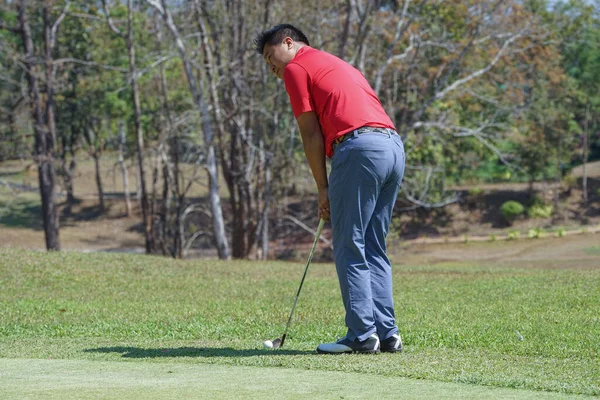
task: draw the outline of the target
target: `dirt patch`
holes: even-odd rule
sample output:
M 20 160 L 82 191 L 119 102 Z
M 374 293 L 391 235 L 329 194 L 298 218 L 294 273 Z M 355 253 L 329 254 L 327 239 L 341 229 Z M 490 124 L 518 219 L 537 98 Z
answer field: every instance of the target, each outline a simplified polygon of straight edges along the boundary
M 389 250 L 390 256 L 393 260 L 401 264 L 423 263 L 462 262 L 471 262 L 480 265 L 493 265 L 532 266 L 560 268 L 600 268 L 600 252 L 594 251 L 600 242 L 600 233 L 589 233 L 562 237 L 551 237 L 535 239 L 523 239 L 507 241 L 456 243 L 419 243 L 415 241 L 405 243 L 403 247 L 391 245 Z
M 132 226 L 138 223 L 139 218 L 135 216 L 130 218 L 124 217 L 124 207 L 118 202 L 107 202 L 107 207 L 104 213 L 99 213 L 96 201 L 87 200 L 76 203 L 69 214 L 64 213 L 64 205 L 60 205 L 61 215 L 60 222 L 61 226 L 60 233 L 61 246 L 63 250 L 84 250 L 89 251 L 110 250 L 133 251 L 144 246 L 143 237 L 138 233 L 131 230 Z M 39 229 L 32 229 L 25 226 L 4 225 L 0 219 L 0 246 L 43 250 L 45 248 L 44 233 L 42 228 L 41 215 L 39 209 L 34 215 L 28 215 L 29 219 L 33 218 L 38 220 Z

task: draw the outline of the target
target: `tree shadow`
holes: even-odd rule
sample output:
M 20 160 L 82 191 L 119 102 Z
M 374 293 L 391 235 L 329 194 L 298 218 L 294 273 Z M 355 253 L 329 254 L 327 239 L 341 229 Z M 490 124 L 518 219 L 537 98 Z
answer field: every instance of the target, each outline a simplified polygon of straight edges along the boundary
M 0 225 L 4 225 L 5 227 L 16 228 L 27 228 L 39 231 L 43 229 L 42 211 L 41 204 L 37 201 L 25 201 L 15 202 L 15 204 L 10 207 L 10 211 L 0 216 Z M 0 207 L 4 205 L 0 202 Z
M 84 352 L 89 353 L 120 353 L 123 358 L 149 358 L 172 357 L 202 357 L 206 358 L 221 357 L 243 357 L 264 356 L 285 355 L 289 356 L 294 355 L 304 355 L 315 354 L 315 352 L 309 351 L 289 350 L 281 349 L 270 351 L 257 349 L 212 348 L 204 347 L 200 348 L 190 347 L 149 349 L 134 347 L 101 347 L 103 348 L 85 349 Z
M 484 209 L 481 218 L 480 223 L 485 224 L 490 224 L 492 228 L 500 229 L 510 226 L 506 221 L 502 214 L 501 209 L 503 204 L 508 201 L 517 201 L 527 208 L 527 204 L 531 201 L 532 195 L 526 191 L 504 190 L 497 190 L 490 193 L 487 193 L 482 196 L 483 198 Z

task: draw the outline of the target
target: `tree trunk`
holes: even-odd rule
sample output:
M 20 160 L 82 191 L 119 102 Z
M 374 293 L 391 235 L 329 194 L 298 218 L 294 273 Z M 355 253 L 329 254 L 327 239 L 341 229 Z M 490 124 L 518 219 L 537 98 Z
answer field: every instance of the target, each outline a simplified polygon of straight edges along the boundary
M 557 171 L 555 176 L 554 201 L 554 209 L 556 214 L 560 216 L 560 183 L 562 176 L 563 165 L 562 160 L 562 149 L 563 145 L 562 140 L 562 135 L 559 134 L 558 142 L 557 157 Z
M 124 150 L 126 143 L 125 124 L 122 119 L 119 123 L 119 128 L 118 161 L 120 166 L 123 183 L 123 187 L 124 197 L 126 209 L 126 216 L 129 217 L 133 214 L 132 213 L 130 194 L 128 178 L 128 172 L 124 156 Z
M 170 194 L 169 173 L 169 166 L 167 160 L 163 164 L 162 174 L 163 180 L 162 205 L 161 209 L 160 218 L 161 229 L 160 233 L 161 239 L 161 250 L 164 256 L 167 254 L 167 239 L 169 231 L 168 225 L 169 221 L 169 217 L 171 210 L 171 198 Z M 165 153 L 165 159 L 167 158 Z
M 586 108 L 585 121 L 585 125 L 583 139 L 583 176 L 582 181 L 583 189 L 583 200 L 584 204 L 588 204 L 588 171 L 587 166 L 589 158 L 590 142 L 590 131 L 589 129 L 590 111 L 591 104 L 588 100 L 588 104 Z
M 174 249 L 175 257 L 181 259 L 184 257 L 185 230 L 183 218 L 183 214 L 185 205 L 183 196 L 178 196 L 177 199 L 176 212 L 175 219 L 176 235 L 174 235 Z
M 162 247 L 163 240 L 162 231 L 162 218 L 158 216 L 156 210 L 157 206 L 158 188 L 158 183 L 159 177 L 163 170 L 162 159 L 163 146 L 162 145 L 156 150 L 154 166 L 152 170 L 152 187 L 150 197 L 150 205 L 151 225 L 152 251 L 155 252 Z M 162 205 L 161 210 L 162 212 Z
M 136 175 L 136 199 L 141 210 L 142 205 L 141 201 L 142 197 L 141 186 L 141 181 L 139 164 L 136 159 L 135 163 L 133 166 L 135 167 Z
M 264 143 L 261 139 L 260 146 L 260 156 L 261 160 L 260 164 L 262 165 L 264 177 L 265 178 L 263 190 L 261 194 L 262 200 L 262 209 L 260 214 L 260 218 L 258 222 L 258 230 L 260 237 L 260 255 L 259 259 L 266 260 L 268 259 L 269 245 L 270 238 L 269 233 L 269 214 L 272 197 L 272 177 L 271 164 L 272 156 L 266 154 L 264 147 Z
M 352 9 L 352 4 L 351 0 L 346 0 L 346 16 L 342 32 L 342 36 L 339 45 L 338 51 L 338 55 L 341 59 L 345 59 L 345 51 L 349 36 L 350 25 L 352 13 L 353 7 Z
M 51 2 L 47 0 L 44 3 L 44 36 L 46 88 L 47 93 L 46 98 L 46 122 L 48 130 L 47 137 L 47 147 L 46 151 L 47 161 L 43 168 L 44 172 L 40 176 L 45 174 L 45 178 L 40 178 L 40 186 L 45 185 L 46 207 L 43 207 L 46 222 L 50 237 L 46 239 L 47 248 L 53 250 L 60 250 L 59 235 L 59 216 L 56 201 L 56 175 L 54 162 L 55 158 L 56 131 L 55 120 L 54 87 L 54 78 L 52 53 L 53 45 L 51 41 L 51 36 L 52 24 L 50 20 L 50 14 L 52 6 Z
M 64 210 L 65 214 L 70 214 L 73 206 L 76 200 L 74 195 L 73 182 L 73 177 L 75 166 L 74 152 L 70 148 L 65 134 L 62 139 L 62 148 L 60 152 L 61 173 L 67 194 L 67 204 Z M 68 163 L 67 157 L 67 153 L 71 153 L 71 161 Z M 71 138 L 74 133 L 75 129 L 71 125 Z
M 170 225 L 172 208 L 171 209 L 172 198 L 179 196 L 177 182 L 179 171 L 174 174 L 170 169 L 170 165 L 169 155 L 173 155 L 174 164 L 178 167 L 178 148 L 177 133 L 174 129 L 169 102 L 167 80 L 165 72 L 164 65 L 160 66 L 160 86 L 163 99 L 163 111 L 166 115 L 167 133 L 165 140 L 165 146 L 162 151 L 162 156 L 164 159 L 162 175 L 163 175 L 163 186 L 161 216 L 162 236 L 162 249 L 163 255 L 166 255 L 168 250 L 167 239 L 173 230 Z M 177 253 L 175 247 L 171 253 L 175 258 Z M 162 43 L 162 37 L 158 36 L 159 43 Z M 175 196 L 170 195 L 173 190 L 175 190 Z M 176 140 L 170 140 L 174 134 Z M 173 236 L 177 237 L 178 233 Z M 158 33 L 160 36 L 160 29 Z
M 35 64 L 35 53 L 27 11 L 27 0 L 21 0 L 19 8 L 19 18 L 23 43 L 26 55 L 24 62 L 26 70 L 29 90 L 32 106 L 32 115 L 34 124 L 35 146 L 35 159 L 38 166 L 39 184 L 42 206 L 42 216 L 47 250 L 60 250 L 59 229 L 59 223 L 58 212 L 55 199 L 55 192 L 54 139 L 55 135 L 54 122 L 46 123 L 45 118 L 54 118 L 54 112 L 52 94 L 52 78 L 47 83 L 46 113 L 44 117 L 38 79 L 38 70 Z M 50 36 L 49 5 L 44 3 L 44 25 L 45 67 L 51 69 L 46 71 L 46 77 L 52 77 L 52 65 Z
M 134 106 L 134 117 L 136 134 L 137 156 L 139 175 L 140 199 L 144 229 L 145 245 L 146 254 L 150 254 L 152 250 L 151 245 L 152 241 L 151 230 L 151 217 L 145 179 L 144 150 L 145 150 L 143 133 L 141 121 L 141 108 L 136 61 L 136 57 L 134 41 L 133 9 L 132 0 L 128 0 L 128 25 L 126 42 L 129 59 L 129 72 L 131 77 L 132 87 L 132 94 Z
M 97 187 L 99 200 L 99 206 L 102 213 L 105 211 L 105 205 L 103 187 L 101 175 L 101 168 L 100 161 L 99 150 L 95 149 L 94 150 L 91 155 L 94 160 L 95 172 L 95 179 Z
M 105 212 L 105 206 L 103 188 L 101 176 L 100 155 L 101 151 L 99 141 L 97 136 L 92 125 L 93 121 L 86 121 L 85 134 L 85 140 L 87 141 L 89 148 L 88 153 L 94 161 L 95 171 L 95 179 L 97 187 L 98 193 L 99 207 L 101 212 Z

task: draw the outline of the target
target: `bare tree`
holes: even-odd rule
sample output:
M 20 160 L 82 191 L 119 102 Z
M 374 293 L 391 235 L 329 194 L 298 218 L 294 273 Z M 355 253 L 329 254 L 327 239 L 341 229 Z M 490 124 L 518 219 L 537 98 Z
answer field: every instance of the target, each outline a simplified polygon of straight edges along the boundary
M 165 0 L 146 0 L 162 17 L 167 28 L 173 37 L 174 41 L 183 63 L 191 94 L 202 116 L 202 127 L 206 156 L 205 167 L 208 173 L 209 179 L 209 199 L 211 207 L 214 240 L 219 254 L 219 258 L 224 259 L 230 259 L 230 254 L 229 245 L 225 231 L 225 227 L 218 184 L 218 173 L 214 142 L 214 134 L 210 119 L 208 107 L 205 101 L 197 81 L 191 59 Z
M 152 253 L 152 219 L 146 184 L 146 175 L 144 155 L 145 148 L 144 141 L 144 137 L 141 120 L 142 116 L 140 100 L 140 93 L 138 81 L 139 77 L 136 65 L 136 54 L 134 38 L 133 9 L 133 0 L 127 0 L 127 28 L 124 33 L 115 25 L 110 15 L 109 2 L 106 0 L 102 0 L 105 13 L 106 20 L 111 30 L 125 40 L 127 48 L 129 60 L 129 73 L 131 82 L 133 103 L 134 107 L 134 119 L 136 135 L 137 153 L 138 169 L 139 177 L 138 182 L 140 190 L 140 200 L 144 227 L 145 245 L 146 253 Z

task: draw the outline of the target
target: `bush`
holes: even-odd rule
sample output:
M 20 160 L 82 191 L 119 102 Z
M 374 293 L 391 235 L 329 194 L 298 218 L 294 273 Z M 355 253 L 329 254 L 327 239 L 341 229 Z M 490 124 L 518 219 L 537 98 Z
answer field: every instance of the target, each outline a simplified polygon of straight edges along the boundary
M 529 238 L 536 239 L 542 237 L 543 233 L 544 232 L 540 229 L 538 228 L 534 228 L 529 230 L 528 235 Z
M 553 212 L 553 205 L 535 204 L 528 208 L 527 213 L 528 217 L 531 218 L 549 218 L 552 216 Z
M 515 230 L 513 230 L 508 232 L 508 240 L 514 240 L 519 238 L 520 236 L 520 232 Z
M 510 224 L 520 215 L 524 212 L 524 207 L 520 202 L 510 200 L 501 205 L 501 212 L 506 221 Z
M 557 229 L 556 234 L 557 237 L 561 237 L 565 236 L 566 230 L 565 228 L 561 227 Z

